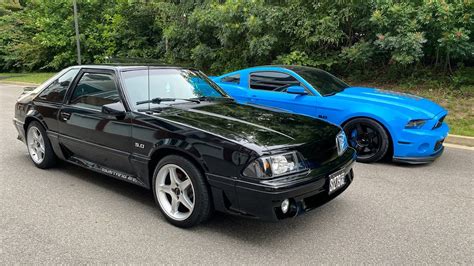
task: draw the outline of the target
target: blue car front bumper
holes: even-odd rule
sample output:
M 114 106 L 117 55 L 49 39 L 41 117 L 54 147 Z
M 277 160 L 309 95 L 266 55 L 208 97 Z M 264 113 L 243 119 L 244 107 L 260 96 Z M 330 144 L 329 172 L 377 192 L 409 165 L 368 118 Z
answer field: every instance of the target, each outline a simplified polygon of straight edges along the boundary
M 433 129 L 404 129 L 399 136 L 398 140 L 394 140 L 394 150 L 393 161 L 415 164 L 419 164 L 432 162 L 442 154 L 444 149 L 443 145 L 444 139 L 448 136 L 449 128 L 447 124 L 443 122 L 440 127 Z

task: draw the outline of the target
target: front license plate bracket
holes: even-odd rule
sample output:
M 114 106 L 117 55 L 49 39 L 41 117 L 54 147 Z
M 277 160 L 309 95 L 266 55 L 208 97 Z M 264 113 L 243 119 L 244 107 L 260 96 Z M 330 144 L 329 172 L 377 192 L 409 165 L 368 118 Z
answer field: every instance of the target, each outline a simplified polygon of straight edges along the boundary
M 342 170 L 337 171 L 332 174 L 329 175 L 329 194 L 331 194 L 336 191 L 345 186 L 346 182 L 347 182 L 346 177 L 346 173 L 345 169 L 340 169 Z

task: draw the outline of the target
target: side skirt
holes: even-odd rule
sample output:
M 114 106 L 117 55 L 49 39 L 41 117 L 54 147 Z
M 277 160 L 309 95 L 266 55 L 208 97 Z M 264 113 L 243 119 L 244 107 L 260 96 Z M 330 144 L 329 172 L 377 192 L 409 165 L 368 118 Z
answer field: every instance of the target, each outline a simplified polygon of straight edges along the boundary
M 131 183 L 143 187 L 148 188 L 141 180 L 136 177 L 125 173 L 108 168 L 90 161 L 86 160 L 74 156 L 70 156 L 66 161 L 71 163 L 96 172 L 104 174 L 111 177 Z

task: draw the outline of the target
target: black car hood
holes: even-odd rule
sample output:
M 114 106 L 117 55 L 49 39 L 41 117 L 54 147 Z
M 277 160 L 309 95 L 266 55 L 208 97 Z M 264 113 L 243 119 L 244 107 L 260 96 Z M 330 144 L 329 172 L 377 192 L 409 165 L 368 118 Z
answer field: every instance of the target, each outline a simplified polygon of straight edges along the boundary
M 242 105 L 232 102 L 217 102 L 209 103 L 175 105 L 160 112 L 156 116 L 196 128 L 235 142 L 259 152 L 268 152 L 282 150 L 291 148 L 300 150 L 306 157 L 314 157 L 314 153 L 331 150 L 331 158 L 336 149 L 336 135 L 342 130 L 337 126 L 324 121 L 304 116 L 269 110 L 247 105 Z

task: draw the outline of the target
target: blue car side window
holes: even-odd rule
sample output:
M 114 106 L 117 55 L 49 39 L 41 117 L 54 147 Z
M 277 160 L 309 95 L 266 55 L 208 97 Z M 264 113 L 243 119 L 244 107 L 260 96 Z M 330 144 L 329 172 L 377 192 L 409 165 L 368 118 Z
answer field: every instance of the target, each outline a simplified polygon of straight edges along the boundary
M 279 92 L 286 92 L 287 87 L 296 86 L 303 86 L 297 79 L 290 75 L 286 73 L 274 71 L 263 71 L 259 72 L 254 72 L 250 74 L 250 83 L 249 85 L 251 89 L 260 90 Z
M 231 83 L 240 84 L 240 74 L 236 74 L 232 75 L 226 76 L 220 79 L 220 82 Z

